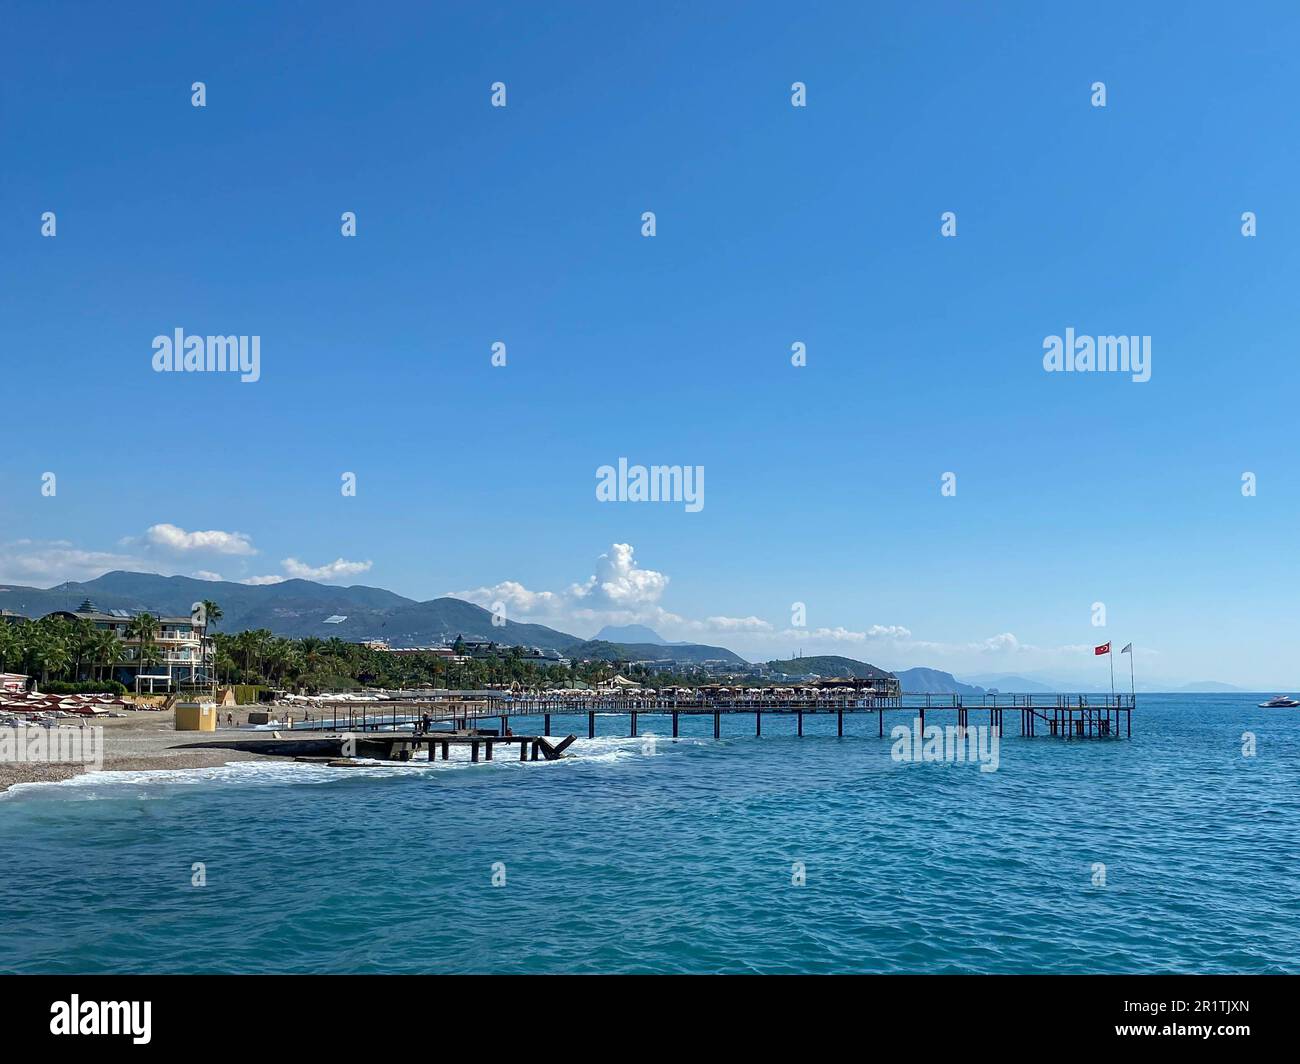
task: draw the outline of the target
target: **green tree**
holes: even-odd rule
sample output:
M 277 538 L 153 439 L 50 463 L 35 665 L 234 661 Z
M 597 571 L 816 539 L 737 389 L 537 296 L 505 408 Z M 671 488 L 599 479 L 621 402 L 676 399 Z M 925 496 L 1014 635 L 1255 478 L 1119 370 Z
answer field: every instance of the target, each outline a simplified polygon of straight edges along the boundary
M 101 671 L 101 679 L 107 680 L 111 678 L 112 667 L 122 659 L 123 649 L 121 641 L 115 631 L 107 629 L 97 631 L 91 659 Z
M 8 671 L 11 665 L 18 661 L 22 655 L 23 640 L 19 624 L 0 621 L 0 672 Z
M 209 626 L 214 625 L 223 617 L 223 613 L 220 607 L 215 601 L 209 600 L 203 600 L 201 604 L 204 611 L 204 623 L 202 631 L 203 637 L 207 638 Z
M 135 657 L 137 664 L 137 691 L 139 687 L 139 677 L 147 667 L 159 660 L 159 649 L 155 641 L 159 629 L 158 620 L 149 612 L 141 612 L 129 621 L 126 629 L 128 638 L 136 642 Z

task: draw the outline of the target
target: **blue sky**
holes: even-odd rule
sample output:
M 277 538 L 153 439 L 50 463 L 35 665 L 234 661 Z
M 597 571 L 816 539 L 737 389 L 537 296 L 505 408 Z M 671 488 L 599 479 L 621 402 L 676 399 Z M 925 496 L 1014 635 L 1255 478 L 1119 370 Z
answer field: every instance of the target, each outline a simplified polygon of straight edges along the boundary
M 3 54 L 0 305 L 7 433 L 0 479 L 0 580 L 45 586 L 119 567 L 248 579 L 307 573 L 425 598 L 456 591 L 585 636 L 607 621 L 647 621 L 669 636 L 725 644 L 756 657 L 830 651 L 897 667 L 1093 676 L 1090 643 L 1135 641 L 1148 676 L 1272 687 L 1294 680 L 1296 378 L 1300 19 L 1292 5 L 1189 5 L 1174 19 L 1160 5 L 926 4 L 289 4 L 104 7 L 20 2 L 7 8 Z M 261 379 L 152 372 L 152 339 L 175 330 L 261 336 Z M 1151 336 L 1152 378 L 1044 372 L 1043 338 L 1065 332 Z M 618 461 L 705 467 L 706 506 L 597 502 L 595 469 Z M 941 212 L 957 212 L 958 236 L 940 236 Z M 793 603 L 806 604 L 807 632 L 790 629 Z M 1259 236 L 1241 236 L 1241 212 L 1256 211 Z M 356 211 L 358 236 L 340 236 L 341 212 Z M 807 83 L 807 107 L 791 107 L 792 82 Z M 57 237 L 40 236 L 43 211 L 56 212 Z M 339 493 L 342 472 L 358 474 L 356 497 Z M 192 82 L 206 83 L 207 107 L 191 107 Z M 1090 105 L 1092 82 L 1106 83 L 1107 107 Z M 656 212 L 657 235 L 641 236 L 641 212 Z M 490 106 L 494 81 L 507 84 L 507 107 Z M 507 366 L 489 364 L 493 342 L 507 343 Z M 41 473 L 57 473 L 57 496 L 41 495 Z M 807 344 L 808 365 L 790 365 L 793 342 Z M 942 473 L 957 474 L 957 495 L 940 495 Z M 1242 497 L 1244 471 L 1258 475 L 1257 496 Z M 1106 628 L 1092 625 L 1092 603 L 1106 603 Z

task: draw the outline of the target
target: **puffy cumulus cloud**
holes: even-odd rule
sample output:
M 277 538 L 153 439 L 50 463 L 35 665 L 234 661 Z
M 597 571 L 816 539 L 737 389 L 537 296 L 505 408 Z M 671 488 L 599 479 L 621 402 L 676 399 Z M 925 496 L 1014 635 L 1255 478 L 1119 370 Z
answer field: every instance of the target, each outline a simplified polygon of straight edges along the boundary
M 218 573 L 207 570 L 197 570 L 191 574 L 193 578 L 202 580 L 215 582 L 222 581 L 222 576 Z
M 22 539 L 0 544 L 0 583 L 49 585 L 69 581 L 81 581 L 93 579 L 109 571 L 120 570 L 157 572 L 157 565 L 144 559 L 126 554 L 82 549 L 65 540 L 47 540 Z
M 624 623 L 655 621 L 664 613 L 656 606 L 669 580 L 663 573 L 639 567 L 634 557 L 634 548 L 628 544 L 613 544 L 608 552 L 599 556 L 594 566 L 595 571 L 586 581 L 573 584 L 563 592 L 533 591 L 516 581 L 509 580 L 472 589 L 448 592 L 452 596 L 487 607 L 504 604 L 508 616 L 528 616 L 533 619 L 548 618 L 556 623 L 585 622 Z
M 291 557 L 283 560 L 281 564 L 288 577 L 324 582 L 329 582 L 357 575 L 369 571 L 374 563 L 370 561 L 350 561 L 340 558 L 320 566 L 311 566 Z
M 369 571 L 374 563 L 370 561 L 350 561 L 340 558 L 320 566 L 311 566 L 293 557 L 282 559 L 283 574 L 256 575 L 240 580 L 243 584 L 257 586 L 274 585 L 293 578 L 327 583 L 345 579 Z
M 721 633 L 734 632 L 770 632 L 774 630 L 774 626 L 769 622 L 753 616 L 743 617 L 711 616 L 702 621 L 701 628 Z
M 595 566 L 596 571 L 585 583 L 572 585 L 568 593 L 577 602 L 589 609 L 635 610 L 651 606 L 658 602 L 667 586 L 669 577 L 660 572 L 640 567 L 635 560 L 633 547 L 629 544 L 614 543 L 608 552 L 599 556 Z
M 863 644 L 874 641 L 902 641 L 910 638 L 911 632 L 906 627 L 895 625 L 886 626 L 873 625 L 864 631 L 851 630 L 842 626 L 801 629 L 788 628 L 778 634 L 784 641 L 793 638 L 809 641 L 839 643 Z
M 1008 667 L 1014 663 L 1050 662 L 1077 656 L 1077 647 L 1037 648 L 1024 643 L 1009 631 L 963 644 L 916 640 L 911 629 L 899 624 L 872 624 L 864 627 L 828 626 L 813 628 L 780 627 L 758 616 L 712 615 L 695 619 L 667 610 L 661 603 L 670 579 L 665 573 L 639 565 L 632 545 L 616 543 L 596 559 L 592 576 L 561 591 L 536 591 L 512 580 L 448 594 L 490 608 L 503 603 L 508 619 L 538 622 L 575 633 L 591 632 L 605 625 L 645 624 L 667 639 L 721 644 L 755 660 L 787 657 L 797 649 L 806 654 L 839 654 L 868 660 L 886 668 L 903 668 L 912 665 L 942 665 L 950 669 Z
M 773 623 L 757 616 L 712 615 L 695 620 L 665 609 L 660 603 L 670 581 L 665 573 L 639 565 L 631 544 L 615 543 L 596 559 L 591 577 L 560 592 L 530 590 L 517 580 L 448 593 L 488 608 L 503 604 L 508 618 L 542 622 L 560 628 L 581 631 L 608 625 L 640 623 L 654 628 L 661 636 L 705 641 L 737 639 L 759 654 L 788 647 L 790 639 L 836 644 L 907 639 L 911 633 L 904 627 L 875 625 L 863 632 L 842 628 L 825 628 L 813 630 L 778 629 Z
M 143 535 L 144 544 L 178 553 L 205 552 L 228 555 L 249 556 L 256 553 L 249 536 L 243 533 L 214 530 L 189 532 L 174 524 L 162 523 L 150 526 Z
M 1084 648 L 1077 646 L 1062 646 L 1051 648 L 1040 647 L 1022 642 L 1014 633 L 1005 632 L 980 640 L 951 643 L 928 641 L 916 641 L 910 644 L 913 649 L 930 655 L 971 657 L 975 656 L 1015 658 L 1020 657 L 1026 658 L 1047 655 L 1073 656 Z
M 564 596 L 556 593 L 531 591 L 516 581 L 504 581 L 497 584 L 462 591 L 450 592 L 452 596 L 490 608 L 499 602 L 504 604 L 508 614 L 539 614 L 557 610 L 564 605 Z

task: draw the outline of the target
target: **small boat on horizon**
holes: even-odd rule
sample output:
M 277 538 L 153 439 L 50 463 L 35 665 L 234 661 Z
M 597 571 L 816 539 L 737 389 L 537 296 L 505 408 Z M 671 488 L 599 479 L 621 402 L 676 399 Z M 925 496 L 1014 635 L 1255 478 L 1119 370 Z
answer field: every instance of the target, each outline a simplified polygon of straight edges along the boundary
M 1288 696 L 1279 695 L 1267 701 L 1259 704 L 1259 708 L 1293 708 L 1300 707 L 1300 702 Z

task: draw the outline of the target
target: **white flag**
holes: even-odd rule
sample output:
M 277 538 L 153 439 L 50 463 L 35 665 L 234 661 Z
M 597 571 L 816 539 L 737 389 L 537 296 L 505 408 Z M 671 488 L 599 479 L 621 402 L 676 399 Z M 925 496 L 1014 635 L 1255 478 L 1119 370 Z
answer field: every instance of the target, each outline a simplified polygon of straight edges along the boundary
M 1131 653 L 1132 649 L 1132 643 L 1128 643 L 1120 652 L 1121 654 L 1126 653 Z

